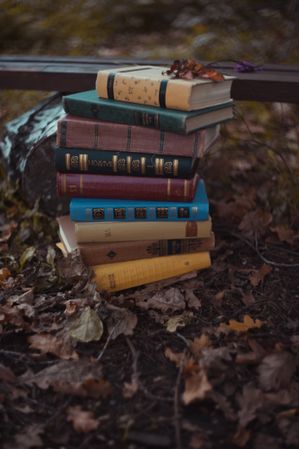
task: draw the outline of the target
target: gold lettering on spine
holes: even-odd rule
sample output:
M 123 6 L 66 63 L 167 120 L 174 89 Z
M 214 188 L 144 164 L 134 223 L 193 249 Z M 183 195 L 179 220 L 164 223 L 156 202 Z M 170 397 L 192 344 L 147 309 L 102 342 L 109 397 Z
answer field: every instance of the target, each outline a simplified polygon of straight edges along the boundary
M 83 195 L 83 176 L 81 173 L 79 181 L 80 195 Z
M 188 196 L 187 195 L 187 180 L 184 180 L 184 197 Z
M 178 173 L 179 163 L 178 159 L 175 159 L 173 163 L 173 168 L 174 176 L 178 176 Z
M 171 190 L 171 179 L 168 179 L 167 182 L 167 196 L 170 196 Z
M 117 173 L 117 166 L 118 156 L 114 155 L 113 154 L 112 160 L 113 172 Z
M 127 164 L 127 173 L 130 174 L 131 174 L 131 162 L 132 158 L 131 156 L 127 156 L 126 160 Z
M 141 173 L 144 175 L 146 172 L 146 159 L 145 157 L 141 157 Z
M 66 153 L 65 156 L 65 161 L 66 169 L 69 170 L 71 169 L 71 157 L 70 153 Z
M 81 171 L 87 171 L 87 166 L 88 156 L 85 154 L 80 154 L 79 157 L 79 166 Z
M 163 169 L 164 159 L 160 158 L 156 158 L 155 163 L 155 175 L 163 175 Z
M 163 175 L 163 171 L 164 159 L 160 159 L 159 168 L 159 174 L 162 175 Z

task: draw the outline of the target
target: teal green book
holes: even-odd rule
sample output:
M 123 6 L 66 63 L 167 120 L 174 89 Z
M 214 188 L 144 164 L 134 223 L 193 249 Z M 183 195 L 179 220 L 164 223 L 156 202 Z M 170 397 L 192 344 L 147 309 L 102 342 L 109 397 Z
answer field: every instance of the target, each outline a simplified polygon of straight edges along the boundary
M 73 222 L 85 221 L 158 221 L 204 221 L 209 219 L 209 204 L 205 188 L 204 181 L 200 180 L 198 183 L 193 202 L 144 201 L 136 200 L 81 198 L 72 198 L 70 205 L 70 217 Z
M 67 148 L 55 147 L 55 166 L 58 172 L 69 173 L 83 173 L 109 175 L 141 176 L 150 177 L 161 177 L 183 179 L 190 179 L 194 174 L 198 166 L 199 158 L 169 156 L 157 154 L 140 153 L 105 150 L 98 150 Z
M 220 123 L 233 118 L 233 113 L 232 100 L 210 107 L 189 112 L 142 105 L 106 99 L 98 98 L 96 90 L 92 90 L 68 95 L 63 97 L 63 105 L 65 112 L 77 116 L 97 119 L 110 122 L 149 127 L 180 134 L 188 134 L 196 130 Z

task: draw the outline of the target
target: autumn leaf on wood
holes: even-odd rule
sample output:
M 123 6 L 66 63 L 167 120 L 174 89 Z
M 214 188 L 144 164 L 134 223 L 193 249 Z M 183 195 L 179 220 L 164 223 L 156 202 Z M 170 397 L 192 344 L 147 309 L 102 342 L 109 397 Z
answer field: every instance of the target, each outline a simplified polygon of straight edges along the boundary
M 263 324 L 262 320 L 256 319 L 258 320 L 253 320 L 249 315 L 245 315 L 243 319 L 244 320 L 240 322 L 235 320 L 229 320 L 228 324 L 225 323 L 221 323 L 218 328 L 218 331 L 226 333 L 230 331 L 242 333 L 254 328 L 260 328 Z
M 72 406 L 67 409 L 67 421 L 71 422 L 73 426 L 75 431 L 79 433 L 87 433 L 94 430 L 98 428 L 100 422 L 96 419 L 91 411 L 82 410 L 81 406 L 77 405 L 78 406 Z
M 171 66 L 166 72 L 167 75 L 173 75 L 174 78 L 178 78 L 182 79 L 191 80 L 195 78 L 200 78 L 209 79 L 215 82 L 224 81 L 224 76 L 219 72 L 210 67 L 205 66 L 193 59 L 188 59 L 186 60 L 175 60 Z

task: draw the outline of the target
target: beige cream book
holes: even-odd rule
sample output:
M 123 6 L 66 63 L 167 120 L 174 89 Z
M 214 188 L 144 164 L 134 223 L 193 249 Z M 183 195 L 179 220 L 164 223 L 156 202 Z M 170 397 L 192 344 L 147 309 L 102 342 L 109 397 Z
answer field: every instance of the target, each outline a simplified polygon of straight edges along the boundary
M 209 220 L 203 221 L 164 222 L 112 222 L 75 222 L 75 236 L 78 243 L 97 242 L 106 242 L 147 240 L 181 239 L 210 238 L 212 228 L 211 217 Z
M 215 82 L 208 79 L 197 78 L 192 80 L 180 79 L 174 79 L 170 76 L 166 74 L 168 67 L 154 66 L 146 65 L 142 66 L 133 66 L 101 70 L 98 73 L 96 81 L 96 90 L 99 97 L 105 99 L 110 99 L 124 102 L 135 103 L 159 107 L 189 111 L 215 106 L 229 101 L 231 97 L 231 85 L 234 77 L 230 76 L 225 76 L 223 81 Z
M 205 252 L 213 250 L 215 245 L 215 240 L 213 232 L 208 238 L 189 239 L 155 240 L 133 241 L 128 241 L 77 243 L 75 236 L 75 227 L 69 216 L 58 217 L 57 221 L 59 225 L 59 235 L 60 239 L 63 244 L 63 248 L 59 245 L 62 250 L 65 248 L 66 255 L 79 248 L 83 261 L 88 265 L 94 265 L 110 263 L 116 263 L 131 260 L 159 257 L 171 255 L 192 253 L 201 252 Z

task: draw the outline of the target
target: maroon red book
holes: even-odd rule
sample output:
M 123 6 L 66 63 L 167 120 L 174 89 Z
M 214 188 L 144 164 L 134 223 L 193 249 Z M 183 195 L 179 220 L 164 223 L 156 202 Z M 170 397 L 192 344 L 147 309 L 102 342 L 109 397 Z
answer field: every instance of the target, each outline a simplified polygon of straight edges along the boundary
M 57 121 L 57 145 L 61 147 L 70 148 L 77 148 L 106 150 L 142 153 L 154 153 L 158 154 L 197 158 L 202 157 L 209 147 L 212 145 L 219 135 L 219 126 L 217 125 L 196 131 L 188 135 L 180 135 L 175 133 L 162 131 L 141 126 L 131 126 L 124 124 L 114 123 L 68 115 Z
M 95 198 L 145 200 L 153 200 L 158 201 L 162 200 L 175 201 L 184 201 L 189 202 L 193 200 L 199 177 L 198 173 L 192 179 L 176 179 L 152 177 L 139 177 L 104 175 L 64 173 L 57 172 L 57 191 L 60 196 L 76 197 Z

